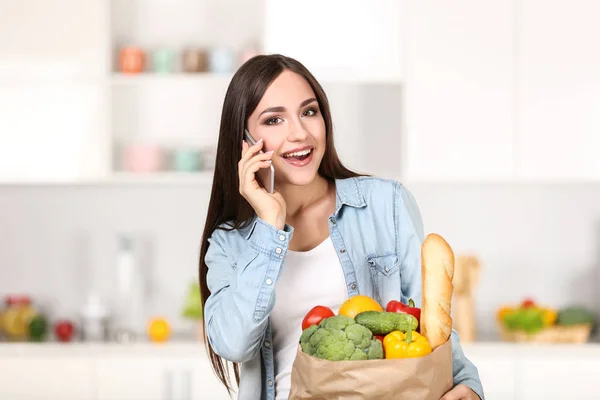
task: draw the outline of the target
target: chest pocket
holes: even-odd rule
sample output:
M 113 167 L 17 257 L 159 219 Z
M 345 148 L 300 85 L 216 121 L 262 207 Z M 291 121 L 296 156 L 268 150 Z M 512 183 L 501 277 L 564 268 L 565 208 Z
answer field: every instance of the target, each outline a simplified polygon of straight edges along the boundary
M 395 252 L 391 252 L 380 255 L 371 255 L 366 257 L 370 269 L 375 298 L 384 308 L 387 303 L 390 299 L 394 299 L 398 300 L 401 292 L 400 278 L 400 274 L 399 270 L 401 262 Z
M 374 269 L 379 273 L 388 276 L 393 274 L 397 271 L 399 267 L 400 261 L 395 253 L 388 253 L 381 256 L 368 256 L 367 261 L 372 269 Z

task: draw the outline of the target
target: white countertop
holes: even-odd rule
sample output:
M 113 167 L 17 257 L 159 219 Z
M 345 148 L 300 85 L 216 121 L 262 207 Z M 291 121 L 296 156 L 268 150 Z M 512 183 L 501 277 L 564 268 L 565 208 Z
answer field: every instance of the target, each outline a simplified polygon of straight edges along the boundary
M 126 343 L 128 344 L 114 342 L 98 343 L 72 342 L 68 343 L 52 342 L 35 343 L 23 342 L 10 343 L 6 342 L 0 342 L 0 358 L 6 356 L 49 356 L 71 356 L 75 357 L 82 356 L 87 357 L 91 356 L 96 357 L 121 355 L 132 356 L 163 356 L 176 357 L 181 356 L 186 357 L 190 356 L 208 358 L 206 349 L 203 343 L 190 341 L 171 341 L 163 343 L 155 343 L 143 341 L 144 342 Z
M 14 343 L 0 342 L 0 357 L 17 356 L 21 357 L 34 356 L 74 356 L 97 357 L 118 355 L 125 356 L 143 356 L 198 357 L 207 358 L 207 351 L 203 343 L 189 340 L 171 341 L 164 343 L 139 342 L 124 344 L 114 342 L 102 343 L 87 343 L 81 342 L 61 343 L 55 342 L 33 343 Z M 572 344 L 546 344 L 524 343 L 490 342 L 476 342 L 474 343 L 462 343 L 463 350 L 467 356 L 471 354 L 485 356 L 540 355 L 547 353 L 567 357 L 600 358 L 600 343 Z

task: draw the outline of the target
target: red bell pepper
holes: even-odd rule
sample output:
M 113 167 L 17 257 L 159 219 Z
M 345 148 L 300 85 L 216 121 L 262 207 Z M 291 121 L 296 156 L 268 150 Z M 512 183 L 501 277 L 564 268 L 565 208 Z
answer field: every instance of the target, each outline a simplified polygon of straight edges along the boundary
M 522 302 L 521 307 L 524 308 L 530 308 L 535 307 L 536 303 L 535 302 L 532 298 L 525 298 Z
M 420 321 L 421 309 L 416 307 L 414 301 L 410 298 L 408 305 L 396 300 L 392 300 L 387 304 L 386 309 L 387 312 L 397 312 L 406 313 L 412 315 L 416 318 L 419 323 L 418 327 L 417 327 L 416 331 L 420 333 Z

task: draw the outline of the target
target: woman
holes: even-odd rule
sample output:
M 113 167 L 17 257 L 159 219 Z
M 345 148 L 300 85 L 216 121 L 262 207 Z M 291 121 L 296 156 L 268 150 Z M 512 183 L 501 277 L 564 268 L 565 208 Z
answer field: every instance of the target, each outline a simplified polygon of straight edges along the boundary
M 414 299 L 420 305 L 421 293 L 420 247 L 424 236 L 419 211 L 410 192 L 398 182 L 358 175 L 342 165 L 334 147 L 330 110 L 325 93 L 313 76 L 298 61 L 280 55 L 256 56 L 237 70 L 228 89 L 223 106 L 214 180 L 200 254 L 200 277 L 206 334 L 212 363 L 220 380 L 230 389 L 229 371 L 224 362 L 242 363 L 241 375 L 234 364 L 239 399 L 288 399 L 290 376 L 304 315 L 316 304 L 328 306 L 336 312 L 349 295 L 365 294 L 384 304 L 393 299 Z M 453 339 L 454 388 L 444 396 L 443 400 L 484 398 L 476 367 L 464 356 L 454 331 Z M 263 184 L 268 184 L 268 169 L 272 164 L 275 171 L 275 191 L 271 195 Z M 246 128 L 258 143 L 251 146 L 242 138 Z

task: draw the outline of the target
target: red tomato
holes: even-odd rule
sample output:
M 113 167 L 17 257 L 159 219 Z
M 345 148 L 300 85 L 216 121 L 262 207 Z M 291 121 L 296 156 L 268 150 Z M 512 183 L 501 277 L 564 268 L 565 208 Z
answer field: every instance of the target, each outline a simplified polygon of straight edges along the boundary
M 307 313 L 302 322 L 302 331 L 314 324 L 319 324 L 323 319 L 335 316 L 334 312 L 330 308 L 323 306 L 315 306 Z

